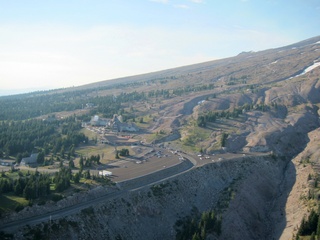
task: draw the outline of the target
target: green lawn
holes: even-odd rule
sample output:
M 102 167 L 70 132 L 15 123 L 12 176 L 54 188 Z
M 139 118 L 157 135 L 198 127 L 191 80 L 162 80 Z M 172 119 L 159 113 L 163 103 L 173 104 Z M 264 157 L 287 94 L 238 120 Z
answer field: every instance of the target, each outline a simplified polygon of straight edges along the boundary
M 187 128 L 184 130 L 187 134 L 182 140 L 185 145 L 194 146 L 195 146 L 199 143 L 209 138 L 212 131 L 204 128 L 201 128 L 197 126 L 194 126 Z
M 29 201 L 22 197 L 16 196 L 12 194 L 14 193 L 9 193 L 7 194 L 1 194 L 0 197 L 0 207 L 1 211 L 9 211 L 14 210 L 19 206 L 27 206 L 29 203 Z
M 89 138 L 89 140 L 96 138 L 100 137 L 98 136 L 100 135 L 96 133 L 85 128 L 84 127 L 81 131 L 83 134 Z
M 103 152 L 106 156 L 112 149 L 113 148 L 108 145 L 104 145 L 100 144 L 102 145 L 91 145 L 83 146 L 77 149 L 76 148 L 76 153 L 80 155 L 91 157 L 89 156 L 94 155 L 100 154 L 101 156 Z
M 147 140 L 145 141 L 149 143 L 157 139 L 161 139 L 163 137 L 168 136 L 165 134 L 160 134 L 153 133 L 145 135 L 144 136 L 143 138 Z
M 84 146 L 76 150 L 76 153 L 85 157 L 91 157 L 91 155 L 97 155 L 99 154 L 101 158 L 100 161 L 102 163 L 107 163 L 115 159 L 114 147 L 109 145 L 104 144 L 100 144 L 98 145 L 94 145 Z M 79 158 L 79 156 L 74 163 L 78 164 Z M 121 146 L 117 146 L 118 149 L 121 149 Z M 103 159 L 102 157 L 103 155 Z
M 14 180 L 19 178 L 19 172 L 17 171 L 13 171 L 15 172 L 7 171 L 9 172 L 5 172 L 6 177 Z

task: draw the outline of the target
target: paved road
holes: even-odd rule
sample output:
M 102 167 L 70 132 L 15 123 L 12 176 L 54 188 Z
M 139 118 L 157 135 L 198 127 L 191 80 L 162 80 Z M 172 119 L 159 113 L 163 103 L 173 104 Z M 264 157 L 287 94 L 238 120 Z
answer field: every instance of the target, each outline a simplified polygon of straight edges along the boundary
M 15 231 L 17 229 L 26 225 L 34 225 L 38 224 L 42 222 L 50 222 L 48 221 L 57 219 L 77 213 L 83 209 L 84 209 L 93 205 L 95 205 L 107 199 L 111 199 L 116 198 L 126 193 L 128 191 L 124 190 L 121 190 L 123 191 L 120 191 L 109 193 L 103 196 L 81 203 L 68 207 L 51 212 L 31 217 L 17 220 L 8 223 L 1 226 L 0 227 L 0 231 L 11 232 Z
M 135 191 L 146 186 L 155 184 L 171 178 L 184 173 L 198 166 L 204 165 L 209 163 L 222 161 L 247 156 L 247 155 L 251 156 L 266 155 L 264 154 L 252 154 L 254 153 L 243 155 L 245 154 L 221 154 L 210 156 L 210 158 L 201 157 L 196 158 L 183 153 L 180 155 L 186 158 L 192 162 L 194 166 L 185 171 L 153 182 L 145 185 L 137 186 L 133 189 L 125 190 L 118 190 L 115 192 L 111 192 L 97 198 L 81 203 L 61 209 L 40 215 L 13 221 L 0 226 L 0 231 L 12 232 L 18 229 L 23 226 L 28 225 L 33 225 L 38 224 L 42 222 L 47 222 L 57 219 L 80 212 L 81 210 L 97 204 L 102 202 L 106 200 L 117 198 L 131 191 Z M 142 168 L 139 174 L 150 173 L 150 168 L 146 167 L 143 171 Z M 160 160 L 162 158 L 159 158 L 159 165 L 151 164 L 157 166 L 163 166 L 164 162 Z M 142 164 L 131 163 L 132 164 L 136 164 L 138 170 Z M 121 169 L 128 169 L 126 168 L 118 168 Z M 179 156 L 173 155 L 177 158 Z M 148 163 L 143 163 L 144 164 Z
M 171 178 L 190 170 L 190 169 L 160 180 L 157 180 L 151 183 L 139 186 L 135 186 L 135 189 L 123 190 L 118 190 L 115 192 L 106 193 L 106 194 L 100 197 L 90 200 L 71 206 L 61 209 L 35 216 L 21 219 L 10 222 L 0 226 L 0 231 L 13 232 L 21 227 L 28 225 L 34 225 L 38 224 L 42 222 L 48 222 L 52 220 L 58 219 L 70 215 L 75 214 L 79 212 L 83 209 L 96 205 L 104 201 L 119 197 L 131 191 L 135 191 L 142 188 L 146 186 L 155 184 Z M 147 173 L 150 168 L 144 168 L 146 169 L 140 173 Z M 159 162 L 162 163 L 161 158 L 159 158 Z M 135 164 L 139 166 L 141 164 Z M 177 156 L 174 157 L 178 158 Z M 134 164 L 136 163 L 131 163 Z M 150 167 L 153 168 L 155 167 Z
M 179 156 L 174 154 L 170 151 L 160 148 L 154 148 L 155 150 L 151 153 L 149 153 L 140 160 L 134 158 L 125 160 L 121 160 L 114 163 L 108 164 L 107 170 L 112 172 L 113 176 L 111 177 L 112 181 L 117 182 L 125 181 L 131 179 L 150 174 L 160 170 L 174 166 L 180 163 Z M 58 168 L 55 169 L 39 168 L 37 170 L 41 172 L 53 173 L 58 171 Z M 17 167 L 24 170 L 36 171 L 36 168 L 32 168 L 24 166 Z M 0 166 L 0 170 L 9 171 L 11 167 Z M 94 174 L 98 175 L 98 170 L 89 170 Z M 73 170 L 74 172 L 79 171 L 77 170 Z M 153 149 L 151 146 L 149 150 Z M 157 154 L 160 150 L 162 152 Z

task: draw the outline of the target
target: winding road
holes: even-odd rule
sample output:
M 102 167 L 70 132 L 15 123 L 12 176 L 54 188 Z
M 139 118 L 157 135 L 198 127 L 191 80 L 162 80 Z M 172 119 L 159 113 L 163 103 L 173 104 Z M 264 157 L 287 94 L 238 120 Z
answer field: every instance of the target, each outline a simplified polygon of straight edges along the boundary
M 50 222 L 51 220 L 55 220 L 71 215 L 79 213 L 80 211 L 89 207 L 94 206 L 105 201 L 114 199 L 125 195 L 131 192 L 136 191 L 145 187 L 149 186 L 168 180 L 177 176 L 185 173 L 197 167 L 216 162 L 225 161 L 237 158 L 248 156 L 252 156 L 265 155 L 260 153 L 243 154 L 233 154 L 231 153 L 219 154 L 209 157 L 197 158 L 184 153 L 180 153 L 180 156 L 184 158 L 184 161 L 188 161 L 189 163 L 188 167 L 184 170 L 175 174 L 171 174 L 170 176 L 164 176 L 153 181 L 147 183 L 142 180 L 137 182 L 130 187 L 120 188 L 112 192 L 107 192 L 103 195 L 93 199 L 60 209 L 45 213 L 35 216 L 24 218 L 18 219 L 4 224 L 0 226 L 0 231 L 12 233 L 22 227 L 28 225 L 30 226 L 42 223 L 43 222 Z M 140 176 L 138 177 L 117 183 L 129 182 L 144 176 Z M 154 175 L 162 171 L 161 170 L 149 174 L 145 176 L 150 176 Z
M 48 222 L 71 215 L 78 213 L 82 210 L 87 208 L 98 204 L 105 201 L 120 197 L 130 192 L 136 191 L 142 188 L 167 180 L 176 176 L 184 173 L 190 170 L 196 166 L 193 163 L 197 162 L 194 159 L 185 161 L 190 161 L 190 167 L 186 170 L 173 175 L 156 180 L 150 183 L 145 184 L 141 183 L 137 185 L 136 183 L 134 187 L 127 189 L 119 189 L 114 192 L 108 192 L 104 195 L 93 199 L 60 209 L 45 213 L 35 216 L 24 218 L 19 219 L 0 225 L 0 231 L 7 232 L 11 233 L 24 226 L 30 225 L 29 226 L 38 224 L 42 222 Z M 140 176 L 132 179 L 126 181 L 131 181 L 142 176 Z M 157 172 L 149 173 L 149 176 L 156 173 Z M 184 154 L 185 160 L 187 155 Z

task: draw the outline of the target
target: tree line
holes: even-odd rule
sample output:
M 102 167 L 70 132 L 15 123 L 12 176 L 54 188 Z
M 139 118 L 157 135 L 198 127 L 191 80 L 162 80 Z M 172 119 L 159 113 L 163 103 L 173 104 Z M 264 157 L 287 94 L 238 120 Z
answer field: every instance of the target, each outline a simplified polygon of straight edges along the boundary
M 313 209 L 312 209 L 308 218 L 304 217 L 302 220 L 296 236 L 296 240 L 300 239 L 300 236 L 311 236 L 310 240 L 320 239 L 320 221 L 319 208 L 317 212 Z M 317 235 L 317 239 L 316 237 Z
M 178 220 L 175 225 L 176 233 L 176 239 L 179 240 L 188 240 L 186 239 L 195 240 L 205 240 L 209 234 L 215 234 L 219 236 L 221 233 L 221 228 L 222 220 L 221 216 L 217 215 L 214 210 L 209 210 L 211 211 L 206 211 L 201 213 L 195 212 L 191 215 L 194 217 L 188 216 L 183 219 Z
M 197 125 L 200 127 L 206 127 L 207 123 L 213 123 L 218 119 L 222 119 L 237 118 L 245 111 L 251 111 L 253 110 L 265 112 L 270 110 L 272 108 L 277 109 L 278 107 L 277 103 L 272 103 L 271 105 L 267 105 L 262 103 L 263 104 L 245 104 L 242 106 L 234 108 L 232 111 L 227 110 L 226 112 L 225 110 L 219 111 L 209 111 L 202 114 L 198 116 L 197 121 Z
M 84 142 L 88 142 L 88 138 L 84 134 L 79 132 L 81 128 L 81 123 L 76 121 L 74 117 L 71 117 L 64 120 L 51 122 L 33 119 L 25 121 L 20 121 L 0 122 L 0 157 L 6 157 L 15 156 L 18 162 L 24 157 L 28 157 L 36 149 L 43 151 L 46 156 L 50 151 L 53 155 L 60 153 L 63 155 L 66 150 L 74 154 L 74 147 L 75 147 Z
M 100 164 L 100 160 L 101 158 L 99 154 L 95 155 L 91 155 L 89 158 L 83 157 L 81 154 L 79 162 L 80 171 L 84 169 L 84 167 L 91 167 L 92 165 L 92 163 L 98 164 L 99 165 Z
M 4 173 L 2 173 L 2 177 L 0 179 L 0 194 L 12 192 L 18 196 L 23 196 L 25 199 L 30 200 L 48 196 L 50 193 L 50 189 L 51 177 L 47 174 L 42 174 L 37 171 L 34 173 L 28 173 L 24 176 L 20 171 L 18 179 L 12 179 L 5 177 Z
M 48 197 L 51 193 L 56 192 L 60 193 L 67 189 L 71 186 L 71 182 L 79 183 L 81 178 L 97 180 L 97 181 L 106 183 L 107 184 L 112 184 L 112 180 L 105 178 L 107 177 L 91 175 L 89 170 L 83 171 L 81 168 L 79 172 L 72 174 L 71 168 L 62 166 L 59 171 L 58 171 L 53 174 L 41 173 L 37 170 L 33 173 L 28 172 L 24 174 L 20 171 L 18 171 L 18 178 L 11 178 L 7 176 L 5 172 L 2 172 L 0 176 L 0 195 L 2 194 L 13 193 L 14 195 L 23 197 L 28 200 L 34 200 Z M 49 188 L 52 184 L 54 189 Z
M 24 94 L 2 97 L 0 97 L 0 121 L 12 121 L 25 120 L 56 112 L 69 111 L 73 111 L 78 109 L 82 109 L 84 104 L 89 102 L 94 104 L 96 107 L 91 110 L 90 115 L 103 114 L 107 117 L 111 117 L 115 114 L 117 114 L 122 107 L 122 103 L 146 100 L 149 98 L 156 98 L 160 97 L 164 98 L 168 98 L 188 93 L 213 89 L 214 85 L 213 84 L 193 85 L 171 89 L 158 89 L 145 92 L 143 91 L 123 92 L 116 96 L 111 95 L 95 97 L 96 93 L 105 89 L 119 88 L 122 89 L 128 88 L 129 89 L 158 81 L 162 85 L 168 81 L 167 78 L 161 79 L 121 84 L 115 84 L 108 86 L 93 88 L 82 90 L 73 90 L 57 92 L 53 91 L 46 91 Z

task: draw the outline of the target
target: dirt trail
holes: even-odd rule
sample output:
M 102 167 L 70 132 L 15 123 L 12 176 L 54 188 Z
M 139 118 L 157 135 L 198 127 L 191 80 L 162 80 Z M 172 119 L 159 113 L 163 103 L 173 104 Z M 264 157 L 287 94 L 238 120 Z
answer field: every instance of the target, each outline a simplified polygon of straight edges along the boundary
M 286 217 L 286 225 L 282 233 L 279 239 L 282 240 L 291 240 L 294 233 L 296 233 L 299 226 L 304 215 L 308 212 L 307 210 L 308 208 L 305 200 L 302 196 L 307 196 L 308 190 L 308 182 L 307 184 L 308 175 L 313 173 L 311 165 L 303 166 L 303 164 L 299 164 L 299 158 L 294 158 L 293 162 L 296 168 L 296 181 L 291 191 L 287 200 L 285 209 Z
M 285 210 L 286 216 L 286 226 L 282 233 L 280 240 L 291 240 L 294 233 L 296 233 L 299 226 L 304 215 L 308 213 L 308 207 L 306 199 L 309 189 L 308 176 L 315 173 L 313 168 L 311 164 L 304 164 L 300 162 L 304 160 L 308 157 L 310 157 L 311 161 L 314 162 L 313 158 L 316 157 L 319 152 L 318 148 L 319 142 L 319 138 L 320 128 L 318 128 L 308 134 L 310 141 L 307 145 L 304 151 L 302 152 L 295 158 L 293 160 L 296 170 L 296 181 L 288 197 Z

